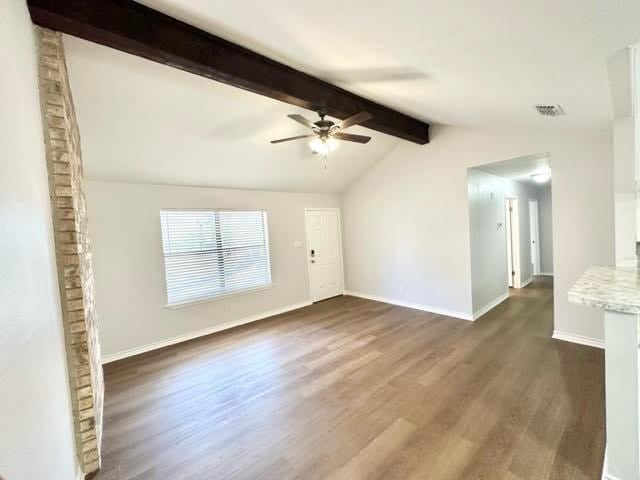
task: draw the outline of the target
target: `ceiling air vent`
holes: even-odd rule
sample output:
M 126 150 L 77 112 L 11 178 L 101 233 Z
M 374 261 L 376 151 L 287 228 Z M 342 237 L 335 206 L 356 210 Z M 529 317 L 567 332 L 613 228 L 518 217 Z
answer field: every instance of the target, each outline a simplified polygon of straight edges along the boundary
M 536 110 L 543 116 L 557 116 L 564 115 L 565 113 L 560 105 L 535 105 Z

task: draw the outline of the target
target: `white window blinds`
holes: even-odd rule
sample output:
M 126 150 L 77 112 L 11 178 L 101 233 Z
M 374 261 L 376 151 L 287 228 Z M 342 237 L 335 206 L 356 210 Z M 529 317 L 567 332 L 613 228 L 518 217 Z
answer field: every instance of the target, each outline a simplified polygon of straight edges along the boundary
M 227 294 L 265 286 L 271 283 L 270 263 L 268 245 L 266 211 L 188 210 L 162 209 L 160 213 L 166 278 L 167 300 L 169 306 L 207 299 Z

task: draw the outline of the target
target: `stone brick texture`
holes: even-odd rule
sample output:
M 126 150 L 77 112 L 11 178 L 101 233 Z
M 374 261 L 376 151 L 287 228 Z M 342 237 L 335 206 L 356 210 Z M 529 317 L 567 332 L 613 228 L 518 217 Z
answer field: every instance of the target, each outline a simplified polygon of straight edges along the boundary
M 79 131 L 69 84 L 61 33 L 36 27 L 39 55 L 40 101 L 41 101 L 54 234 L 58 277 L 64 326 L 78 459 L 84 474 L 88 478 L 99 470 L 101 458 L 100 454 L 104 389 L 94 296 L 94 280 L 86 210 L 84 180 Z

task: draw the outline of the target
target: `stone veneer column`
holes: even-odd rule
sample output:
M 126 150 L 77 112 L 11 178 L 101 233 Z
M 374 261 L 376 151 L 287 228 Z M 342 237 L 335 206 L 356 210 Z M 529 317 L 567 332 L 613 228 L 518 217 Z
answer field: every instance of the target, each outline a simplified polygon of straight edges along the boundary
M 58 277 L 67 351 L 67 359 L 76 437 L 76 445 L 80 464 L 85 475 L 90 475 L 99 470 L 102 423 L 102 413 L 104 389 L 94 298 L 93 274 L 86 213 L 83 168 L 78 127 L 70 89 L 61 34 L 47 29 L 37 28 L 39 60 L 40 95 L 52 211 Z

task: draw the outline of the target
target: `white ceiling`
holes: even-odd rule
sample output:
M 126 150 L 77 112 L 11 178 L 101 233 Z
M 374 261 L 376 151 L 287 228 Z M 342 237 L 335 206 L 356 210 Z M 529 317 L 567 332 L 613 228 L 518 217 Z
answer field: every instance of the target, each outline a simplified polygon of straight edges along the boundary
M 540 154 L 530 155 L 487 164 L 473 168 L 473 169 L 512 180 L 537 186 L 545 186 L 545 184 L 539 184 L 533 181 L 531 177 L 532 174 L 544 171 L 549 171 L 551 167 L 548 153 L 542 153 Z
M 612 114 L 606 67 L 607 57 L 640 39 L 640 0 L 459 0 L 455 1 L 411 0 L 380 2 L 353 0 L 342 2 L 338 8 L 320 8 L 312 2 L 233 0 L 143 0 L 145 4 L 379 102 L 435 124 L 517 126 L 536 128 L 608 129 Z M 70 74 L 81 130 L 87 175 L 91 178 L 162 183 L 298 191 L 339 192 L 401 141 L 366 129 L 354 128 L 353 133 L 366 133 L 374 137 L 369 145 L 343 144 L 329 159 L 328 171 L 324 171 L 320 157 L 312 156 L 304 142 L 270 146 L 270 139 L 303 133 L 304 129 L 284 116 L 301 109 L 71 37 L 65 37 Z M 556 118 L 540 117 L 532 106 L 537 103 L 561 104 L 568 115 Z
M 462 125 L 516 125 L 559 128 L 607 128 L 612 114 L 605 59 L 620 49 L 640 40 L 640 0 L 405 0 L 393 1 L 350 0 L 328 8 L 319 7 L 316 2 L 233 0 L 141 0 L 145 4 L 295 67 L 338 83 L 350 90 L 434 123 Z M 568 115 L 561 118 L 541 118 L 532 107 L 538 103 L 561 104 Z M 404 72 L 411 79 L 398 81 Z M 392 80 L 380 81 L 386 75 Z

